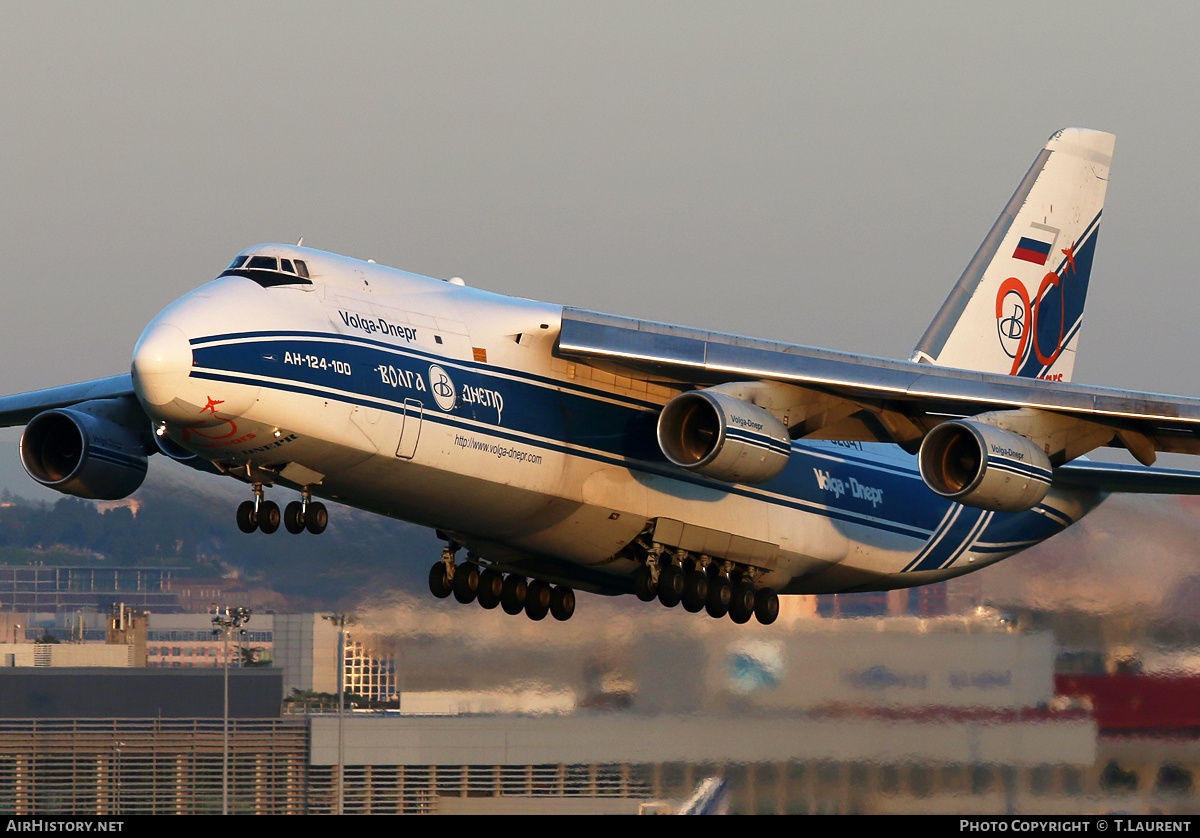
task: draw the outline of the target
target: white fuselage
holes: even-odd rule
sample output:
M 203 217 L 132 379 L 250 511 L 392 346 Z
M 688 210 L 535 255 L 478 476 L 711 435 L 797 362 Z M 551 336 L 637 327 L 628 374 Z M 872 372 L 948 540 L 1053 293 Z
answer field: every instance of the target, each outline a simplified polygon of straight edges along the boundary
M 674 547 L 740 562 L 761 571 L 760 582 L 782 592 L 823 592 L 904 587 L 938 581 L 994 562 L 1063 530 L 1099 502 L 1099 494 L 1054 490 L 1035 509 L 1019 514 L 993 513 L 948 502 L 927 490 L 912 456 L 885 444 L 794 441 L 786 470 L 758 486 L 725 484 L 668 464 L 655 445 L 655 419 L 662 405 L 688 385 L 657 381 L 628 368 L 593 366 L 555 356 L 563 308 L 490 293 L 304 248 L 269 245 L 247 251 L 305 259 L 312 283 L 263 286 L 244 276 L 223 276 L 172 304 L 149 325 L 134 353 L 134 381 L 141 404 L 174 442 L 242 480 L 304 488 L 326 498 L 439 529 L 501 567 L 587 590 L 624 592 L 636 563 L 621 550 L 650 526 Z

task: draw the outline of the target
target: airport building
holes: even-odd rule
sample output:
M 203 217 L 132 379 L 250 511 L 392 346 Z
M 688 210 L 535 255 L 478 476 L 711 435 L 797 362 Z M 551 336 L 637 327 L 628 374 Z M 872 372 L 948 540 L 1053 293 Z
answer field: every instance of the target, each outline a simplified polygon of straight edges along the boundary
M 943 719 L 900 719 L 862 715 L 736 719 L 728 716 L 645 716 L 634 712 L 580 712 L 566 714 L 454 716 L 353 715 L 344 721 L 344 811 L 368 813 L 635 812 L 654 801 L 684 799 L 707 775 L 723 775 L 732 782 L 734 812 L 876 812 L 890 801 L 907 806 L 922 796 L 955 798 L 968 792 L 1006 794 L 1006 784 L 1032 784 L 1032 763 L 1055 765 L 1041 782 L 1046 789 L 1079 783 L 1095 755 L 1095 729 L 1086 715 L 990 715 Z M 0 724 L 0 808 L 13 814 L 122 813 L 198 813 L 219 811 L 222 788 L 221 718 L 5 718 Z M 338 716 L 324 714 L 304 717 L 234 720 L 231 729 L 232 766 L 228 780 L 234 811 L 249 813 L 323 813 L 337 811 Z M 191 693 L 206 692 L 196 676 L 207 679 L 210 699 L 220 696 L 215 672 L 152 672 L 158 679 L 189 675 Z
M 210 614 L 161 614 L 148 615 L 146 636 L 147 666 L 163 668 L 219 668 L 224 665 L 226 650 L 224 633 L 215 631 Z M 228 649 L 231 665 L 269 664 L 273 658 L 274 644 L 274 614 L 254 614 L 245 626 L 231 637 Z
M 226 786 L 235 812 L 312 814 L 338 811 L 354 813 L 626 813 L 673 810 L 707 776 L 728 780 L 731 811 L 749 813 L 1085 813 L 1105 811 L 1196 813 L 1200 753 L 1179 730 L 1106 735 L 1098 720 L 1119 718 L 1088 703 L 1104 699 L 1094 681 L 1055 682 L 1055 644 L 1048 633 L 1023 633 L 995 620 L 940 619 L 798 620 L 778 631 L 719 630 L 631 637 L 625 673 L 593 673 L 578 685 L 549 683 L 505 690 L 465 689 L 445 664 L 448 649 L 463 645 L 460 632 L 400 641 L 372 658 L 393 666 L 394 710 L 337 714 L 294 702 L 282 713 L 280 699 L 293 691 L 327 692 L 336 662 L 337 629 L 319 615 L 280 615 L 271 623 L 274 666 L 232 670 L 231 769 L 222 772 L 220 698 L 223 670 L 206 667 L 57 668 L 53 665 L 0 667 L 0 809 L 29 814 L 218 813 Z M 531 653 L 511 636 L 512 659 L 487 648 L 482 655 L 500 672 Z M 365 634 L 347 645 L 371 655 Z M 1147 701 L 1125 691 L 1127 704 Z
M 77 612 L 106 613 L 115 602 L 125 602 L 128 606 L 161 613 L 171 613 L 180 611 L 177 597 L 171 591 L 171 571 L 163 568 L 109 567 L 93 565 L 75 566 L 0 566 L 0 610 L 11 613 L 52 613 Z
M 277 597 L 271 591 L 252 588 L 239 579 L 183 577 L 170 568 L 155 567 L 113 566 L 92 563 L 81 565 L 32 565 L 0 566 L 0 615 L 34 613 L 44 614 L 107 613 L 110 608 L 119 603 L 159 615 L 206 612 L 213 601 L 231 607 L 243 606 L 257 608 Z
M 31 665 L 109 666 L 120 665 L 178 669 L 219 668 L 224 665 L 226 650 L 224 634 L 215 631 L 210 614 L 158 613 L 147 612 L 120 603 L 106 613 L 94 610 L 0 614 L 0 642 L 0 656 L 0 667 Z M 232 666 L 270 664 L 274 650 L 274 614 L 253 615 L 250 622 L 230 638 L 228 655 Z M 124 658 L 128 646 L 128 663 L 113 663 Z
M 284 671 L 284 696 L 291 696 L 293 691 L 337 694 L 339 629 L 328 614 L 301 614 L 273 615 L 275 664 Z M 399 698 L 395 658 L 386 648 L 376 648 L 355 638 L 355 631 L 352 625 L 346 632 L 343 650 L 345 691 L 371 703 L 397 702 Z

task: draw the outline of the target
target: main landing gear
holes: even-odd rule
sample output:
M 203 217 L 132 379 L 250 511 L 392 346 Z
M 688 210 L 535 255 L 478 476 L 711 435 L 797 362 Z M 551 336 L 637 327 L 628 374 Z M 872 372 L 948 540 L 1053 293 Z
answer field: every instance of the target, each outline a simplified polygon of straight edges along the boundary
M 642 601 L 649 602 L 656 599 L 667 608 L 682 604 L 685 610 L 694 613 L 704 611 L 711 617 L 718 619 L 727 616 L 736 624 L 746 624 L 752 617 L 765 626 L 777 620 L 779 609 L 778 593 L 767 587 L 754 587 L 754 569 L 704 556 L 693 556 L 682 550 L 674 550 L 655 544 L 647 553 L 644 561 L 633 573 L 634 594 Z
M 539 621 L 549 615 L 560 621 L 566 621 L 573 615 L 575 608 L 575 593 L 570 587 L 550 584 L 538 579 L 526 581 L 525 577 L 515 574 L 503 574 L 493 568 L 481 569 L 476 555 L 470 552 L 465 562 L 456 564 L 454 558 L 458 545 L 452 543 L 443 549 L 442 558 L 431 567 L 429 575 L 429 587 L 434 596 L 445 599 L 453 595 L 458 602 L 465 604 L 475 601 L 482 607 L 489 610 L 500 606 L 505 613 L 514 616 L 523 612 L 532 620 Z
M 251 533 L 257 530 L 270 534 L 278 530 L 281 521 L 289 533 L 297 534 L 306 530 L 313 534 L 320 534 L 326 529 L 328 522 L 328 513 L 324 503 L 312 501 L 310 491 L 306 486 L 301 493 L 301 500 L 290 502 L 281 513 L 279 506 L 275 502 L 265 499 L 262 483 L 254 483 L 253 487 L 254 499 L 245 501 L 239 505 L 236 515 L 237 525 L 242 532 Z

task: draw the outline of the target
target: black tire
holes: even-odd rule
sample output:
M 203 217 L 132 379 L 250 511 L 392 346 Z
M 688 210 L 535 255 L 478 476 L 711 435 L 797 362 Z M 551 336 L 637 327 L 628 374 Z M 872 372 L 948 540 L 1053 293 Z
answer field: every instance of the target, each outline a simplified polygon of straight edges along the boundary
M 484 608 L 489 610 L 495 608 L 500 604 L 504 586 L 504 577 L 498 572 L 492 569 L 487 569 L 480 574 L 477 595 L 478 603 Z
M 753 616 L 755 603 L 755 592 L 753 584 L 744 580 L 734 585 L 729 610 L 729 617 L 735 624 L 746 624 Z
M 771 588 L 763 588 L 756 591 L 754 614 L 759 623 L 763 625 L 769 625 L 775 622 L 779 614 L 779 601 L 778 596 Z
M 722 575 L 716 575 L 709 580 L 705 609 L 709 616 L 718 619 L 723 618 L 728 613 L 732 597 L 732 588 L 728 578 Z
M 525 613 L 531 620 L 539 621 L 545 618 L 549 612 L 551 597 L 551 588 L 549 584 L 541 580 L 533 580 L 528 584 L 525 600 Z
M 292 534 L 298 534 L 304 531 L 305 527 L 304 523 L 303 506 L 300 501 L 292 501 L 285 506 L 283 514 L 283 523 L 286 530 Z
M 660 570 L 657 588 L 659 601 L 666 607 L 674 607 L 681 601 L 684 591 L 684 575 L 682 569 L 675 565 L 667 565 Z
M 278 504 L 272 501 L 267 500 L 261 502 L 258 510 L 257 521 L 260 531 L 267 534 L 271 534 L 277 531 L 281 522 L 281 513 Z
M 524 578 L 515 574 L 510 574 L 504 579 L 501 598 L 501 605 L 505 613 L 515 616 L 523 611 L 527 592 L 527 584 Z
M 693 569 L 684 575 L 684 589 L 682 599 L 682 603 L 685 610 L 691 613 L 697 613 L 705 608 L 708 592 L 708 581 L 707 574 L 700 570 Z
M 453 583 L 453 592 L 456 600 L 461 603 L 466 604 L 471 602 L 476 598 L 479 586 L 479 571 L 478 566 L 470 562 L 465 562 L 455 567 Z
M 634 592 L 638 599 L 644 602 L 648 602 L 652 601 L 658 596 L 653 582 L 650 568 L 645 565 L 641 565 L 633 572 L 633 584 Z
M 551 591 L 550 604 L 550 613 L 557 621 L 566 621 L 574 614 L 576 601 L 573 589 L 565 586 L 557 586 Z
M 314 502 L 309 504 L 304 516 L 304 523 L 305 527 L 311 534 L 318 535 L 325 531 L 328 524 L 328 513 L 324 504 L 320 502 Z
M 429 574 L 429 587 L 432 594 L 439 599 L 443 599 L 449 596 L 453 593 L 454 588 L 445 562 L 438 560 L 431 568 Z
M 238 506 L 236 514 L 236 519 L 238 527 L 242 532 L 248 534 L 257 530 L 257 522 L 255 514 L 255 506 L 254 501 L 248 500 L 243 502 Z

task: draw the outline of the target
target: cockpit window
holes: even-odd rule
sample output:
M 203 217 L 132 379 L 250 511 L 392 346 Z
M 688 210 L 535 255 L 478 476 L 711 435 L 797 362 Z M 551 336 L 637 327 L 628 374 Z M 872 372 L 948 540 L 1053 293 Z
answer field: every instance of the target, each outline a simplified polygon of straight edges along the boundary
M 305 263 L 299 260 L 281 259 L 274 256 L 258 255 L 249 256 L 243 255 L 237 257 L 220 276 L 238 276 L 250 279 L 264 287 L 287 285 L 312 285 Z

